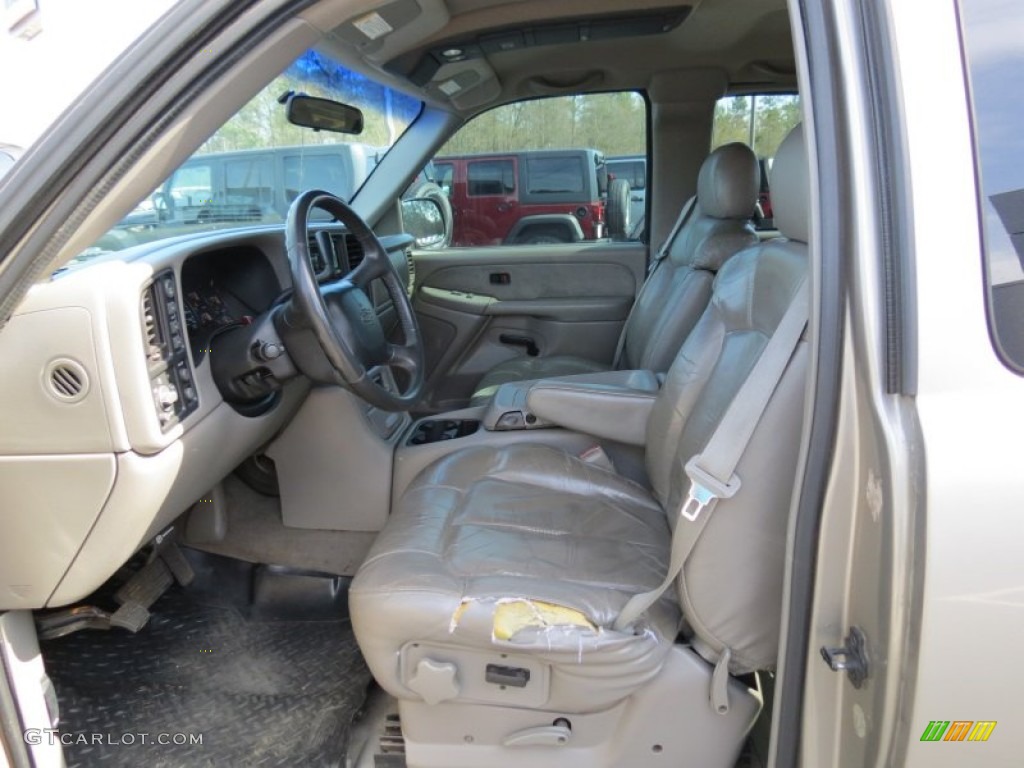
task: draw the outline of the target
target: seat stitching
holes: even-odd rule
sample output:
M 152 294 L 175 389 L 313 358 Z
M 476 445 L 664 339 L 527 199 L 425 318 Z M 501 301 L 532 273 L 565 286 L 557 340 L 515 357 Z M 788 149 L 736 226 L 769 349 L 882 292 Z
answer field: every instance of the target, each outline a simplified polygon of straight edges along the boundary
M 620 538 L 612 537 L 604 537 L 585 533 L 565 532 L 544 529 L 539 527 L 520 525 L 486 521 L 475 521 L 459 525 L 459 527 L 475 527 L 492 529 L 522 531 L 526 533 L 531 533 L 548 535 L 556 538 L 570 536 L 576 539 L 585 539 L 591 541 L 597 541 L 620 542 L 630 546 L 646 549 L 664 549 L 663 544 L 645 543 L 632 541 L 624 543 Z M 652 533 L 658 533 L 652 529 L 647 528 Z

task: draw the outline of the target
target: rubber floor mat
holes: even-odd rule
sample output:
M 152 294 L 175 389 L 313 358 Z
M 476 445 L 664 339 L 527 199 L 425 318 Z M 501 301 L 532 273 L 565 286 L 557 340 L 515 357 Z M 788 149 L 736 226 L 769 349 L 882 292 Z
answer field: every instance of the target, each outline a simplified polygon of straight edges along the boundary
M 61 736 L 69 768 L 97 766 L 205 767 L 210 766 L 329 766 L 343 765 L 350 725 L 365 699 L 370 677 L 347 620 L 307 621 L 251 621 L 235 606 L 218 604 L 207 595 L 175 586 L 152 606 L 152 619 L 137 635 L 122 630 L 84 631 L 41 644 L 45 662 L 59 699 Z

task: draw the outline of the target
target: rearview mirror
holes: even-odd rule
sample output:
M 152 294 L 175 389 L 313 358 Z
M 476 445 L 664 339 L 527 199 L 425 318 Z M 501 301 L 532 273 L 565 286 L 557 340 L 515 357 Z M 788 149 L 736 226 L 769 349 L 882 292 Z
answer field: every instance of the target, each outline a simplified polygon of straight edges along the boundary
M 364 123 L 362 111 L 355 107 L 331 100 L 300 94 L 286 94 L 286 117 L 290 123 L 318 131 L 323 130 L 347 134 L 359 134 L 363 131 Z
M 401 201 L 403 223 L 405 231 L 415 237 L 416 248 L 429 249 L 443 248 L 446 244 L 446 224 L 441 207 L 436 201 L 426 198 L 414 198 Z

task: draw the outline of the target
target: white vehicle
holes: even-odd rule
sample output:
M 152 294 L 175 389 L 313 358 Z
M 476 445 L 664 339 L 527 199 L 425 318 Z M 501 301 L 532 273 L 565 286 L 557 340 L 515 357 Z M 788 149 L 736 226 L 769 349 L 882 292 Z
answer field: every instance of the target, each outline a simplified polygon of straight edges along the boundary
M 630 183 L 630 220 L 634 225 L 644 220 L 646 205 L 647 167 L 646 157 L 640 156 L 622 156 L 618 157 L 610 157 L 607 162 L 609 173 L 618 178 L 625 178 Z
M 1012 766 L 1024 752 L 1017 646 L 1024 635 L 1020 450 L 1024 424 L 1024 154 L 1020 137 L 1024 7 L 1017 1 L 698 0 L 687 5 L 619 0 L 182 0 L 134 45 L 0 179 L 0 766 L 406 765 L 410 768 Z M 450 247 L 460 217 L 508 214 L 519 193 L 518 154 L 574 146 L 647 157 L 646 239 Z M 180 222 L 129 243 L 125 217 L 209 151 L 274 155 L 315 132 L 333 132 L 381 149 L 379 160 L 350 198 L 302 183 L 282 220 Z M 760 159 L 769 158 L 773 231 L 755 231 Z M 457 174 L 409 186 L 435 156 L 470 156 Z M 187 179 L 177 192 L 202 196 L 203 185 Z

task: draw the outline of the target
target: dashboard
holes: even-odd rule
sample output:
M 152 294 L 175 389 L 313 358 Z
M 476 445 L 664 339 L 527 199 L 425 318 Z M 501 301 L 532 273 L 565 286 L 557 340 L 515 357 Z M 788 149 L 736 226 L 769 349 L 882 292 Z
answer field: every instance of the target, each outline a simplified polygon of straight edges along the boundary
M 134 553 L 288 425 L 311 389 L 304 376 L 291 377 L 264 407 L 249 412 L 224 400 L 213 376 L 211 358 L 218 336 L 241 324 L 267 322 L 268 310 L 290 297 L 291 271 L 281 227 L 254 227 L 250 229 L 200 233 L 136 247 L 60 273 L 33 288 L 0 334 L 0 356 L 19 363 L 0 379 L 0 395 L 9 405 L 10 420 L 0 432 L 0 481 L 8 508 L 32 510 L 32 514 L 7 516 L 0 524 L 0 582 L 27 586 L 0 595 L 0 610 L 67 605 L 91 593 Z M 343 276 L 362 255 L 340 225 L 324 225 L 312 231 L 311 260 L 321 281 Z M 401 276 L 410 277 L 412 237 L 400 235 L 380 238 Z M 384 291 L 371 290 L 374 305 L 387 328 L 396 314 Z

